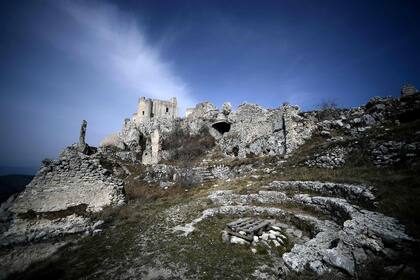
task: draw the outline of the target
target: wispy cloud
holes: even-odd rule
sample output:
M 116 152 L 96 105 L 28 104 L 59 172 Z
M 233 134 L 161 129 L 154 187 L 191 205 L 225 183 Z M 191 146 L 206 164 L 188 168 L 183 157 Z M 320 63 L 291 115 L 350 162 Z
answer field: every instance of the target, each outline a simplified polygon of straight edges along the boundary
M 158 48 L 148 42 L 137 21 L 132 15 L 122 12 L 114 5 L 95 2 L 65 1 L 58 4 L 58 8 L 73 20 L 76 25 L 72 27 L 74 37 L 66 33 L 58 34 L 58 39 L 55 43 L 60 47 L 79 57 L 106 75 L 108 79 L 120 84 L 120 88 L 125 89 L 127 94 L 142 95 L 153 98 L 168 99 L 174 96 L 178 98 L 182 110 L 195 103 L 188 86 L 181 78 L 177 76 L 172 66 L 163 59 Z

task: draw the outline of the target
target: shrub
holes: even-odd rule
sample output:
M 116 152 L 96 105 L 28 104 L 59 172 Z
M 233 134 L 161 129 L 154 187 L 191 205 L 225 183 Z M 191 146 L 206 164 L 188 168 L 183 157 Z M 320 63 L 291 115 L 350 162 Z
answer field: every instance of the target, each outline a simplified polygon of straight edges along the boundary
M 190 163 L 200 158 L 215 146 L 215 140 L 210 134 L 207 127 L 202 128 L 197 135 L 192 135 L 187 129 L 183 129 L 179 126 L 176 126 L 175 130 L 163 141 L 162 145 L 162 149 L 168 151 L 169 153 L 170 160 L 182 162 L 186 163 Z
M 337 104 L 334 100 L 330 99 L 326 99 L 328 100 L 323 100 L 318 106 L 320 110 L 326 110 L 337 109 Z
M 334 100 L 330 99 L 320 102 L 322 103 L 318 105 L 319 108 L 317 112 L 318 119 L 321 121 L 326 120 L 331 120 L 337 118 L 339 115 L 339 109 L 337 108 L 337 104 Z

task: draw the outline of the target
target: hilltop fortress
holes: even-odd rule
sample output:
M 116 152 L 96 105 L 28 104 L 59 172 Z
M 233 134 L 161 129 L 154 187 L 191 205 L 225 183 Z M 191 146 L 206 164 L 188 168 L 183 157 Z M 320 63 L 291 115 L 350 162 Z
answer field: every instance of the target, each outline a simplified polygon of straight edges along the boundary
M 180 242 L 179 236 L 202 230 L 197 224 L 220 214 L 228 218 L 268 216 L 280 222 L 276 227 L 290 245 L 280 244 L 276 236 L 254 239 L 252 243 L 237 236 L 231 236 L 220 227 L 222 241 L 213 243 L 219 249 L 224 249 L 224 243 L 245 245 L 255 249 L 255 242 L 267 241 L 266 248 L 276 255 L 281 247 L 286 253 L 277 256 L 279 262 L 268 259 L 253 259 L 257 264 L 274 265 L 273 276 L 310 272 L 319 275 L 326 273 L 343 273 L 350 277 L 364 274 L 364 266 L 375 260 L 381 265 L 386 261 L 391 265 L 399 265 L 414 240 L 405 231 L 404 227 L 395 219 L 373 211 L 377 202 L 371 187 L 366 185 L 311 181 L 284 181 L 283 174 L 323 174 L 322 169 L 352 168 L 355 163 L 364 167 L 377 179 L 377 167 L 409 166 L 418 168 L 420 160 L 420 135 L 418 125 L 420 106 L 420 95 L 414 86 L 403 86 L 400 98 L 376 97 L 363 106 L 349 109 L 326 108 L 310 112 L 301 112 L 298 106 L 284 104 L 273 109 L 267 109 L 255 104 L 243 103 L 234 110 L 228 101 L 219 109 L 209 102 L 198 103 L 184 118 L 179 118 L 176 98 L 168 101 L 140 98 L 137 109 L 131 118 L 125 120 L 121 131 L 106 138 L 98 149 L 86 144 L 87 122 L 82 121 L 79 142 L 64 149 L 56 160 L 44 160 L 38 173 L 24 191 L 12 197 L 0 207 L 0 247 L 8 251 L 0 256 L 0 270 L 5 271 L 3 278 L 12 273 L 27 268 L 29 264 L 51 256 L 68 241 L 92 235 L 92 250 L 96 251 L 98 246 L 96 235 L 117 236 L 127 239 L 130 248 L 135 248 L 140 257 L 128 259 L 127 272 L 133 267 L 133 263 L 157 251 L 153 244 L 171 243 Z M 190 187 L 208 188 L 191 196 L 201 204 L 176 200 L 174 205 L 157 213 L 154 207 L 143 207 L 145 197 L 157 190 L 163 192 L 173 187 L 181 187 L 186 193 Z M 122 220 L 111 227 L 98 217 L 107 217 L 94 214 L 116 207 L 127 207 L 112 213 Z M 144 223 L 143 212 L 151 211 L 158 226 L 139 231 L 138 224 Z M 203 242 L 183 243 L 183 249 L 196 252 L 208 247 L 208 240 L 204 236 Z M 121 242 L 109 239 L 105 246 L 117 246 L 118 250 L 106 249 L 111 253 L 126 254 L 120 250 Z M 133 224 L 136 235 L 126 234 L 126 223 Z M 129 200 L 140 199 L 141 208 L 133 208 L 134 203 L 124 204 Z M 137 251 L 138 240 L 145 240 L 144 249 Z M 164 254 L 164 258 L 174 262 L 179 259 Z M 120 257 L 114 267 L 121 267 Z M 64 254 L 72 254 L 73 250 L 65 250 Z M 117 268 L 108 271 L 114 276 Z M 162 227 L 169 230 L 162 234 Z M 158 250 L 169 253 L 174 250 Z
M 178 118 L 178 112 L 177 99 L 173 96 L 169 101 L 165 101 L 156 99 L 151 99 L 143 97 L 140 97 L 138 104 L 138 109 L 136 113 L 134 113 L 132 119 L 137 123 L 148 121 L 154 118 L 165 118 L 174 119 Z
M 155 164 L 163 160 L 171 160 L 172 156 L 170 151 L 163 144 L 175 133 L 181 131 L 184 138 L 191 137 L 205 131 L 214 138 L 223 156 L 244 158 L 248 156 L 275 155 L 281 155 L 289 153 L 303 143 L 305 139 L 310 137 L 315 126 L 315 119 L 309 114 L 302 114 L 297 106 L 283 105 L 275 109 L 266 109 L 256 104 L 243 103 L 234 112 L 230 103 L 226 101 L 220 110 L 209 102 L 198 103 L 195 108 L 188 109 L 185 118 L 179 118 L 176 98 L 172 98 L 168 101 L 140 97 L 137 112 L 133 114 L 132 119 L 126 119 L 122 131 L 116 135 L 112 135 L 103 141 L 102 147 L 113 147 L 120 151 L 117 153 L 125 158 L 131 158 L 133 162 L 139 160 L 144 164 Z

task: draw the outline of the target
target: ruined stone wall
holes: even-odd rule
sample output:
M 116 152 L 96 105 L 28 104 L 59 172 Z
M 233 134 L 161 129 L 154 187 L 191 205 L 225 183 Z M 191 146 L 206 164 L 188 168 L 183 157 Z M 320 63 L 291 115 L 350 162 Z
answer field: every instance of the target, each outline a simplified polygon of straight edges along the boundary
M 10 210 L 15 213 L 25 213 L 30 210 L 37 212 L 49 212 L 65 210 L 66 208 L 82 205 L 86 205 L 86 210 L 93 212 L 99 211 L 104 207 L 113 204 L 117 204 L 124 200 L 121 192 L 122 186 L 122 182 L 114 177 L 104 168 L 100 164 L 99 159 L 91 156 L 87 156 L 76 151 L 73 146 L 69 146 L 61 155 L 59 160 L 51 161 L 46 161 L 33 180 L 17 198 Z
M 181 120 L 170 117 L 160 117 L 161 114 L 168 116 L 177 113 L 176 98 L 169 101 L 152 101 L 152 112 L 157 112 L 155 116 L 146 121 L 139 121 L 135 119 L 125 122 L 124 129 L 119 135 L 121 142 L 117 141 L 118 147 L 122 147 L 126 150 L 132 151 L 142 155 L 142 164 L 155 164 L 162 160 L 170 160 L 170 156 L 166 151 L 161 149 L 160 144 L 178 127 L 185 131 L 185 135 L 199 135 L 202 129 L 207 129 L 216 140 L 217 144 L 224 155 L 243 158 L 249 156 L 256 156 L 267 155 L 271 156 L 289 153 L 305 142 L 305 140 L 311 137 L 313 131 L 316 127 L 314 119 L 301 114 L 298 107 L 285 105 L 275 109 L 266 109 L 258 105 L 245 103 L 239 106 L 237 110 L 233 112 L 230 103 L 225 103 L 220 110 L 209 102 L 198 103 L 193 110 L 189 110 L 189 116 Z
M 139 100 L 138 105 L 138 109 L 136 114 L 135 117 L 139 122 L 149 120 L 152 116 L 152 111 L 153 113 L 152 107 L 153 109 L 153 103 L 151 99 L 146 99 L 145 97 L 141 97 Z
M 6 226 L 6 231 L 0 234 L 1 244 L 8 244 L 25 241 L 29 241 L 71 233 L 81 232 L 91 229 L 94 223 L 86 214 L 90 212 L 97 212 L 108 206 L 123 204 L 125 199 L 123 192 L 123 182 L 115 177 L 106 169 L 102 166 L 97 154 L 88 156 L 78 151 L 78 144 L 74 144 L 63 151 L 58 160 L 44 160 L 43 165 L 29 185 L 27 185 L 24 191 L 18 195 L 7 210 L 11 215 L 10 225 Z
M 155 99 L 146 99 L 144 96 L 139 99 L 137 112 L 133 115 L 132 119 L 137 123 L 141 123 L 149 121 L 152 119 L 166 118 L 173 119 L 178 118 L 179 115 L 178 110 L 177 101 L 175 97 L 172 98 L 168 101 L 159 100 Z
M 171 118 L 173 119 L 178 117 L 178 110 L 176 98 L 173 98 L 169 101 L 157 100 L 153 100 L 153 107 L 152 114 L 153 112 L 153 117 L 158 118 L 163 117 L 167 118 Z
M 217 139 L 217 143 L 225 155 L 239 157 L 243 158 L 249 155 L 259 156 L 260 155 L 279 155 L 291 152 L 303 143 L 309 138 L 316 127 L 316 120 L 312 118 L 300 116 L 300 109 L 296 106 L 285 105 L 275 109 L 266 109 L 256 104 L 245 103 L 240 105 L 237 110 L 232 112 L 230 104 L 225 103 L 221 111 L 217 110 L 211 103 L 205 102 L 197 105 L 196 107 L 185 120 L 188 126 L 193 133 L 197 133 L 201 127 L 205 126 L 209 128 L 211 134 Z
M 154 129 L 150 136 L 150 140 L 147 143 L 146 148 L 143 153 L 142 162 L 144 164 L 156 164 L 159 162 L 160 158 L 160 133 L 158 129 Z
M 286 154 L 291 152 L 301 145 L 312 136 L 313 131 L 317 128 L 317 119 L 310 115 L 309 114 L 304 116 L 300 115 L 300 111 L 298 106 L 284 105 L 282 108 L 283 112 L 284 132 L 284 153 Z

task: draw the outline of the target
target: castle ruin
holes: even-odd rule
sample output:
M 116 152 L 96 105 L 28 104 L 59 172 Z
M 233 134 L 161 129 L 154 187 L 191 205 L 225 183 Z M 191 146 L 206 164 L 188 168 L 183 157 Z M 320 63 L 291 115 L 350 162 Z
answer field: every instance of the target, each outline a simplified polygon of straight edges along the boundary
M 138 107 L 137 112 L 133 114 L 133 120 L 137 123 L 141 123 L 150 120 L 154 118 L 164 118 L 175 119 L 179 117 L 178 110 L 177 101 L 176 97 L 172 97 L 169 101 L 160 100 L 156 99 L 149 99 L 141 96 L 138 102 Z

